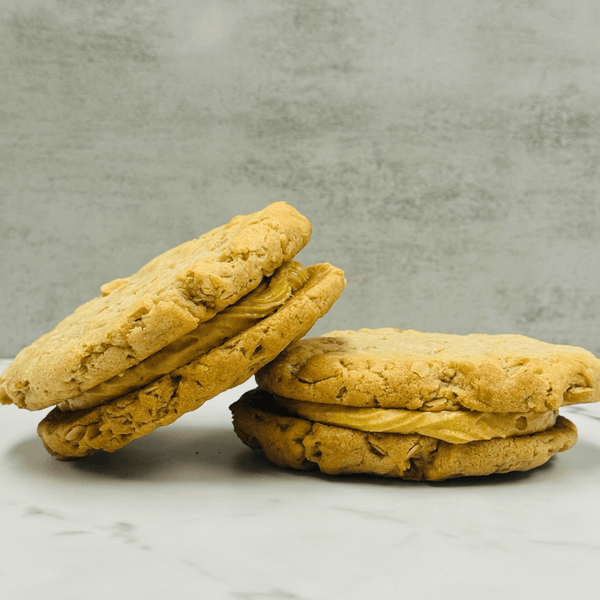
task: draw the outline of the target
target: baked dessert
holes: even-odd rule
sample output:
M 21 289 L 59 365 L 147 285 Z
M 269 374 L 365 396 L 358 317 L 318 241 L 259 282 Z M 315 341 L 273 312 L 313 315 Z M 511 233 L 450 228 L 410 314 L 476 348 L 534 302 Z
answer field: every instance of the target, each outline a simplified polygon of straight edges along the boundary
M 49 452 L 62 459 L 85 456 L 101 449 L 112 452 L 137 438 L 171 422 L 225 390 L 246 380 L 294 340 L 302 337 L 339 297 L 345 285 L 344 273 L 326 262 L 306 268 L 292 259 L 310 239 L 311 224 L 292 207 L 280 201 L 252 215 L 236 217 L 227 224 L 160 255 L 131 276 L 102 286 L 102 295 L 90 301 L 20 353 L 0 377 L 0 401 L 33 411 L 57 405 L 42 421 L 37 430 Z
M 582 348 L 550 344 L 520 335 L 450 335 L 384 328 L 375 330 L 339 331 L 295 342 L 255 375 L 259 388 L 248 393 L 232 406 L 234 427 L 241 440 L 252 448 L 262 448 L 269 460 L 281 466 L 302 469 L 319 469 L 327 474 L 370 473 L 414 480 L 440 480 L 454 477 L 528 470 L 545 463 L 554 454 L 571 448 L 578 438 L 575 426 L 557 412 L 561 406 L 600 400 L 600 360 Z

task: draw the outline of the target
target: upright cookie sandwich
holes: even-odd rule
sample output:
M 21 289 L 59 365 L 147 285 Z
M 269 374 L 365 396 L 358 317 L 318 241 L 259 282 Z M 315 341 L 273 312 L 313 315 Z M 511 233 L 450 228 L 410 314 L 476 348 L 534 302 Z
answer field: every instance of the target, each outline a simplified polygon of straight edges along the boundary
M 326 313 L 345 288 L 344 272 L 324 262 L 307 268 L 292 259 L 310 240 L 311 224 L 293 208 L 281 201 L 249 216 L 239 216 L 220 227 L 160 255 L 131 276 L 102 286 L 102 295 L 85 304 L 20 353 L 0 377 L 0 402 L 34 410 L 57 405 L 42 421 L 37 429 L 48 451 L 60 459 L 85 456 L 101 449 L 111 452 L 200 406 L 208 399 L 244 381 L 281 352 L 290 342 L 305 335 L 319 317 Z
M 557 413 L 560 406 L 600 401 L 600 360 L 582 348 L 549 344 L 520 335 L 449 335 L 390 329 L 338 331 L 319 337 L 300 340 L 289 346 L 279 357 L 255 375 L 259 386 L 232 405 L 234 427 L 241 440 L 252 448 L 262 448 L 269 460 L 280 466 L 301 469 L 318 469 L 328 474 L 371 473 L 413 480 L 441 480 L 454 477 L 528 470 L 546 463 L 553 454 L 572 448 L 578 438 L 575 425 Z

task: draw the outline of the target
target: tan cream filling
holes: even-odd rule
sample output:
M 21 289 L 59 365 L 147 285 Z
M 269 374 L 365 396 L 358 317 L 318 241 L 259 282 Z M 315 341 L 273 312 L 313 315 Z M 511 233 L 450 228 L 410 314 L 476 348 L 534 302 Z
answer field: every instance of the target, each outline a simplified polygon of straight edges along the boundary
M 291 295 L 303 287 L 309 276 L 305 267 L 296 261 L 291 261 L 281 266 L 270 278 L 262 281 L 257 288 L 232 305 L 226 308 L 209 320 L 200 324 L 197 328 L 136 365 L 76 397 L 59 403 L 58 407 L 65 411 L 77 410 L 94 407 L 147 385 L 164 375 L 188 363 L 235 336 L 276 311 Z
M 405 434 L 418 434 L 457 444 L 475 441 L 524 435 L 543 431 L 553 426 L 558 415 L 558 411 L 511 413 L 490 413 L 471 411 L 453 411 L 427 412 L 397 409 L 361 408 L 345 406 L 320 404 L 275 396 L 276 401 L 293 415 L 324 424 L 350 428 L 363 431 Z

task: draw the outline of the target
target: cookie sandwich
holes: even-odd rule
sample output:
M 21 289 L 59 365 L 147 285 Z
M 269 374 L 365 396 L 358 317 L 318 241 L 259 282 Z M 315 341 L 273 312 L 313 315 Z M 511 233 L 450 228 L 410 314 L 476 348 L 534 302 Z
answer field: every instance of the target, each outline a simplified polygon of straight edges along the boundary
M 231 406 L 235 432 L 248 447 L 262 449 L 269 460 L 279 466 L 303 470 L 316 469 L 328 474 L 369 473 L 411 480 L 441 480 L 449 478 L 528 470 L 544 464 L 556 453 L 572 448 L 578 437 L 574 424 L 557 412 L 561 406 L 600 401 L 600 360 L 582 348 L 545 343 L 522 335 L 452 335 L 383 328 L 332 332 L 323 336 L 298 340 L 256 374 L 257 387 Z
M 129 277 L 102 285 L 101 295 L 84 304 L 50 331 L 19 353 L 0 378 L 0 402 L 35 411 L 55 406 L 39 424 L 38 431 L 47 450 L 59 459 L 82 457 L 99 450 L 113 451 L 196 408 L 223 391 L 245 381 L 293 341 L 305 335 L 319 317 L 327 313 L 346 285 L 342 271 L 325 262 L 306 267 L 293 259 L 311 238 L 311 223 L 287 203 L 279 202 L 251 215 L 234 217 L 230 222 L 162 254 Z

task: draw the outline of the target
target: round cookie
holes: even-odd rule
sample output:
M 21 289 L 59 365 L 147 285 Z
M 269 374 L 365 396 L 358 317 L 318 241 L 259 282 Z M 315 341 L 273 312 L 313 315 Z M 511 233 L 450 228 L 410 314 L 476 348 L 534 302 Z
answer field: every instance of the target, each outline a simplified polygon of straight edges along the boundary
M 68 459 L 86 456 L 98 450 L 114 451 L 161 426 L 168 425 L 187 412 L 196 409 L 207 400 L 228 389 L 244 382 L 260 368 L 272 360 L 290 343 L 306 334 L 318 318 L 327 312 L 344 289 L 345 281 L 342 271 L 326 263 L 321 263 L 308 268 L 309 278 L 306 284 L 294 294 L 274 313 L 188 364 L 175 370 L 142 389 L 90 409 L 71 411 L 52 410 L 39 424 L 38 431 L 48 451 L 59 459 Z
M 0 402 L 33 410 L 42 409 L 78 395 L 145 359 L 192 330 L 257 287 L 263 278 L 271 275 L 281 264 L 295 256 L 310 240 L 311 226 L 308 220 L 285 202 L 277 202 L 254 214 L 236 217 L 226 224 L 160 255 L 129 277 L 111 282 L 101 287 L 104 294 L 84 304 L 55 327 L 18 354 L 0 378 Z
M 561 405 L 600 401 L 600 360 L 582 348 L 546 343 L 520 335 L 453 335 L 384 328 L 353 331 L 335 331 L 320 337 L 305 339 L 293 344 L 275 361 L 259 372 L 256 377 L 260 387 L 285 397 L 314 402 L 364 407 L 401 408 L 424 411 L 457 410 L 466 409 L 485 412 L 521 412 L 557 410 Z
M 544 464 L 555 454 L 570 449 L 577 442 L 577 430 L 569 420 L 559 416 L 554 426 L 542 432 L 522 436 L 454 444 L 417 434 L 371 433 L 317 423 L 284 414 L 277 410 L 269 393 L 259 389 L 247 393 L 232 406 L 234 430 L 248 447 L 262 449 L 269 460 L 278 466 L 303 470 L 316 469 L 328 474 L 374 474 L 416 481 L 423 480 L 436 481 L 463 476 L 475 476 L 529 470 Z

